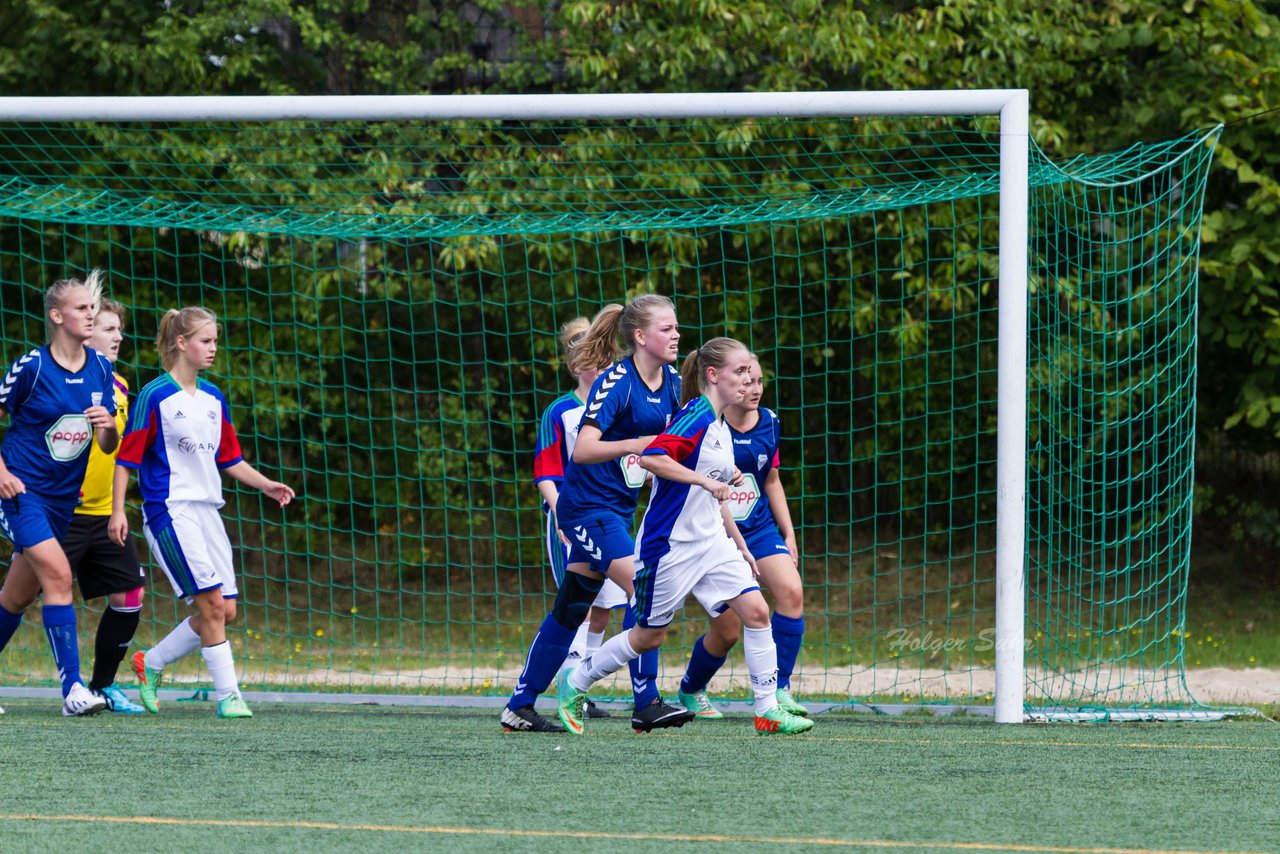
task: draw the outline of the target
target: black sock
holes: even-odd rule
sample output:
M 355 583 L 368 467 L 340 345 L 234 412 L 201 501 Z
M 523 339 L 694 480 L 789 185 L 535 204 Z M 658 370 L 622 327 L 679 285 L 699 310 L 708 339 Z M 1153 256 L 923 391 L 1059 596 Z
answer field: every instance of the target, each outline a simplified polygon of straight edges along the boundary
M 89 687 L 93 690 L 99 691 L 116 681 L 117 673 L 140 622 L 140 611 L 121 612 L 109 607 L 104 612 L 99 624 L 95 641 L 95 658 L 92 677 Z

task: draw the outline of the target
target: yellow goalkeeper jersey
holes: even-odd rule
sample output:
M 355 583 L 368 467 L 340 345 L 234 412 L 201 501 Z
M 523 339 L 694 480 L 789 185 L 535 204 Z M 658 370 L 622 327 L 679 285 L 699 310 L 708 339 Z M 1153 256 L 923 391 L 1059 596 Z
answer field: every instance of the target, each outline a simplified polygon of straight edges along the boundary
M 116 453 L 104 454 L 95 441 L 91 441 L 89 458 L 85 476 L 81 489 L 80 503 L 75 510 L 77 514 L 97 516 L 109 516 L 112 508 L 112 491 Z M 123 436 L 127 422 L 128 384 L 118 373 L 113 372 L 116 409 L 115 418 L 119 434 Z

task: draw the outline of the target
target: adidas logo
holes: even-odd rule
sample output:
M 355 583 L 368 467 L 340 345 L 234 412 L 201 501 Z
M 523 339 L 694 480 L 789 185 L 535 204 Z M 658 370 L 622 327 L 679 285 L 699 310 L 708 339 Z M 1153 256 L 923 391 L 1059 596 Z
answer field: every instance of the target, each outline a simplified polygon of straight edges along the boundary
M 185 419 L 185 414 L 180 410 L 174 415 L 175 420 L 181 419 Z

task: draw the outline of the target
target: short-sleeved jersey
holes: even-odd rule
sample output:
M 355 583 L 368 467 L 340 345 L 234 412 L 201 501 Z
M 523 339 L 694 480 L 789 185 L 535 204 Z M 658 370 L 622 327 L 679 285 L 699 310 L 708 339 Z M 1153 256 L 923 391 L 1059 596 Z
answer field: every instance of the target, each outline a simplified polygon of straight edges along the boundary
M 621 441 L 662 433 L 679 407 L 680 391 L 680 374 L 671 364 L 663 367 L 660 388 L 650 389 L 640 377 L 631 358 L 627 357 L 599 376 L 592 386 L 580 426 L 594 426 L 600 430 L 602 441 Z M 605 513 L 628 515 L 634 513 L 647 474 L 638 464 L 638 455 L 631 454 L 619 459 L 587 464 L 573 463 L 567 467 L 565 481 L 557 507 L 561 520 L 577 520 Z
M 219 471 L 242 461 L 241 449 L 231 420 L 226 399 L 215 386 L 201 378 L 193 395 L 185 392 L 170 375 L 165 374 L 145 386 L 138 396 L 117 459 L 118 464 L 137 470 L 145 520 L 153 524 L 163 524 L 170 506 L 176 502 L 204 502 L 220 508 L 224 502 Z
M 85 475 L 81 489 L 80 504 L 74 512 L 81 515 L 101 516 L 110 515 L 112 507 L 112 493 L 115 462 L 119 447 L 110 454 L 104 453 L 96 443 L 92 443 Z M 118 373 L 113 373 L 113 398 L 115 402 L 115 422 L 122 438 L 126 429 L 128 406 L 128 384 Z
M 564 481 L 566 468 L 570 462 L 579 427 L 586 406 L 574 391 L 560 396 L 544 411 L 540 421 L 535 450 L 534 469 L 534 482 L 550 481 L 559 485 Z M 549 509 L 544 502 L 543 507 L 544 511 Z
M 85 346 L 86 360 L 79 370 L 71 371 L 58 364 L 46 346 L 29 351 L 13 363 L 0 383 L 0 408 L 9 413 L 10 423 L 0 450 L 8 469 L 22 481 L 27 490 L 54 500 L 78 500 L 94 435 L 84 411 L 94 405 L 101 405 L 114 414 L 116 409 L 111 363 L 96 350 Z
M 768 497 L 762 490 L 768 474 L 779 465 L 780 425 L 775 413 L 763 407 L 758 410 L 759 418 L 755 426 L 744 432 L 739 432 L 729 425 L 733 443 L 735 464 L 743 475 L 743 483 L 733 488 L 729 501 L 733 517 L 744 537 L 757 530 L 775 524 Z
M 670 551 L 673 545 L 704 543 L 710 546 L 718 539 L 727 538 L 719 501 L 708 491 L 700 486 L 672 481 L 658 477 L 637 537 L 637 554 L 642 562 L 651 563 Z M 682 408 L 669 427 L 646 448 L 644 455 L 666 454 L 685 467 L 718 481 L 728 483 L 734 473 L 734 463 L 731 434 L 723 419 L 716 416 L 709 400 L 703 395 Z

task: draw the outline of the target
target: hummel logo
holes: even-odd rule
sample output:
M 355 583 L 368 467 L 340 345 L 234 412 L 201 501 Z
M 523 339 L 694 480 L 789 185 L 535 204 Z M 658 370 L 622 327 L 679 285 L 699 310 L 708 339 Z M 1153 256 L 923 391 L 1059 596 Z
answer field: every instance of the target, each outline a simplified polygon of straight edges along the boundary
M 661 399 L 654 397 L 648 397 L 647 395 L 646 400 L 647 402 L 655 404 L 661 404 Z
M 748 439 L 734 439 L 733 442 L 736 445 L 750 445 L 752 440 Z
M 579 526 L 573 529 L 575 537 L 586 553 L 595 560 L 599 561 L 602 557 L 602 548 L 595 545 L 583 526 Z

